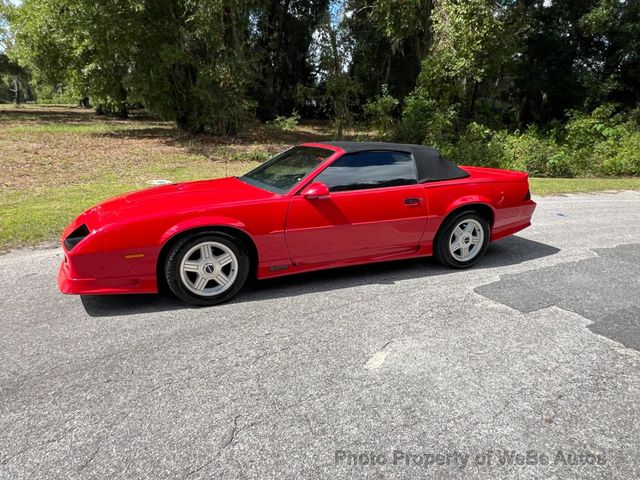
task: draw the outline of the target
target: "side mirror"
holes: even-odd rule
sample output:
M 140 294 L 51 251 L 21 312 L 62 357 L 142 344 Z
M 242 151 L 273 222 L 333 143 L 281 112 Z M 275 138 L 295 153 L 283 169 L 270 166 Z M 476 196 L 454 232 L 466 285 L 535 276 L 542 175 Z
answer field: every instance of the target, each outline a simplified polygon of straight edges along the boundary
M 328 198 L 330 192 L 328 186 L 321 182 L 314 182 L 309 185 L 303 190 L 302 194 L 306 199 L 311 200 L 320 199 L 324 199 Z

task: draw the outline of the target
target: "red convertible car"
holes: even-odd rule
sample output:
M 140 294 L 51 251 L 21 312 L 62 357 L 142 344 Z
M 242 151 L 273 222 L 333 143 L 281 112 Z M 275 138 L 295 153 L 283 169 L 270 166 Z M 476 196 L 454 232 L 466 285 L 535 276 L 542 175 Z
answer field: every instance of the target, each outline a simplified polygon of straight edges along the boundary
M 151 188 L 107 200 L 81 214 L 63 233 L 64 259 L 57 278 L 62 293 L 87 295 L 156 292 L 165 284 L 178 297 L 191 304 L 210 305 L 227 301 L 239 292 L 251 274 L 259 279 L 336 267 L 432 255 L 443 264 L 457 269 L 471 266 L 481 258 L 490 242 L 528 227 L 536 205 L 530 198 L 527 174 L 495 169 L 457 166 L 442 157 L 435 149 L 424 146 L 384 143 L 333 142 L 304 144 L 287 150 L 241 177 L 181 183 Z

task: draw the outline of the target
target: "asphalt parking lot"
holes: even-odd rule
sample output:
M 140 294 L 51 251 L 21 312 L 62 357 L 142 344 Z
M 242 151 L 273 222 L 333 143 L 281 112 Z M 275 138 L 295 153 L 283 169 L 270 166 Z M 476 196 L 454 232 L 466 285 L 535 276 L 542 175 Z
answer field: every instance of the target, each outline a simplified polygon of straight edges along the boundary
M 77 297 L 59 295 L 54 279 L 62 254 L 56 249 L 17 252 L 0 256 L 0 479 L 49 478 L 375 478 L 640 478 L 640 191 L 540 198 L 533 227 L 491 246 L 485 259 L 473 270 L 450 271 L 425 259 L 324 272 L 258 283 L 228 305 L 195 309 L 163 296 Z

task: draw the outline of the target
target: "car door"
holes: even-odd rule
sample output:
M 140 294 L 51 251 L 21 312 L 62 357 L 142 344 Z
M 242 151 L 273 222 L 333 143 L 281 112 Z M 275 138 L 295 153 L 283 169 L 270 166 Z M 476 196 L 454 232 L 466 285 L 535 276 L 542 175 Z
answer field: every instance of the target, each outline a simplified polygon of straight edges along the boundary
M 288 250 L 293 264 L 309 264 L 405 253 L 417 250 L 427 221 L 427 211 L 423 187 L 417 183 L 415 163 L 410 153 L 393 151 L 367 151 L 344 155 L 337 159 L 318 175 L 313 181 L 324 183 L 329 188 L 330 194 L 322 198 L 309 199 L 300 194 L 292 197 L 286 222 L 285 235 Z

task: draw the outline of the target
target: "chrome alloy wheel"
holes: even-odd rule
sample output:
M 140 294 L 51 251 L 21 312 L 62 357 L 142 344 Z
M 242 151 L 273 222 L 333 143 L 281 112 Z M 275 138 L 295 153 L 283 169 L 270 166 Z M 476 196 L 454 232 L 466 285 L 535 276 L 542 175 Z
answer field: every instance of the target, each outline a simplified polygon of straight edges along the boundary
M 484 239 L 484 232 L 482 226 L 478 221 L 471 219 L 465 219 L 456 225 L 451 234 L 449 241 L 449 250 L 454 259 L 460 262 L 465 262 L 473 259 L 481 251 Z
M 194 294 L 202 296 L 212 296 L 221 294 L 232 286 L 237 276 L 238 270 L 238 260 L 232 250 L 221 243 L 210 241 L 197 244 L 184 255 L 180 265 L 180 277 L 185 287 Z

